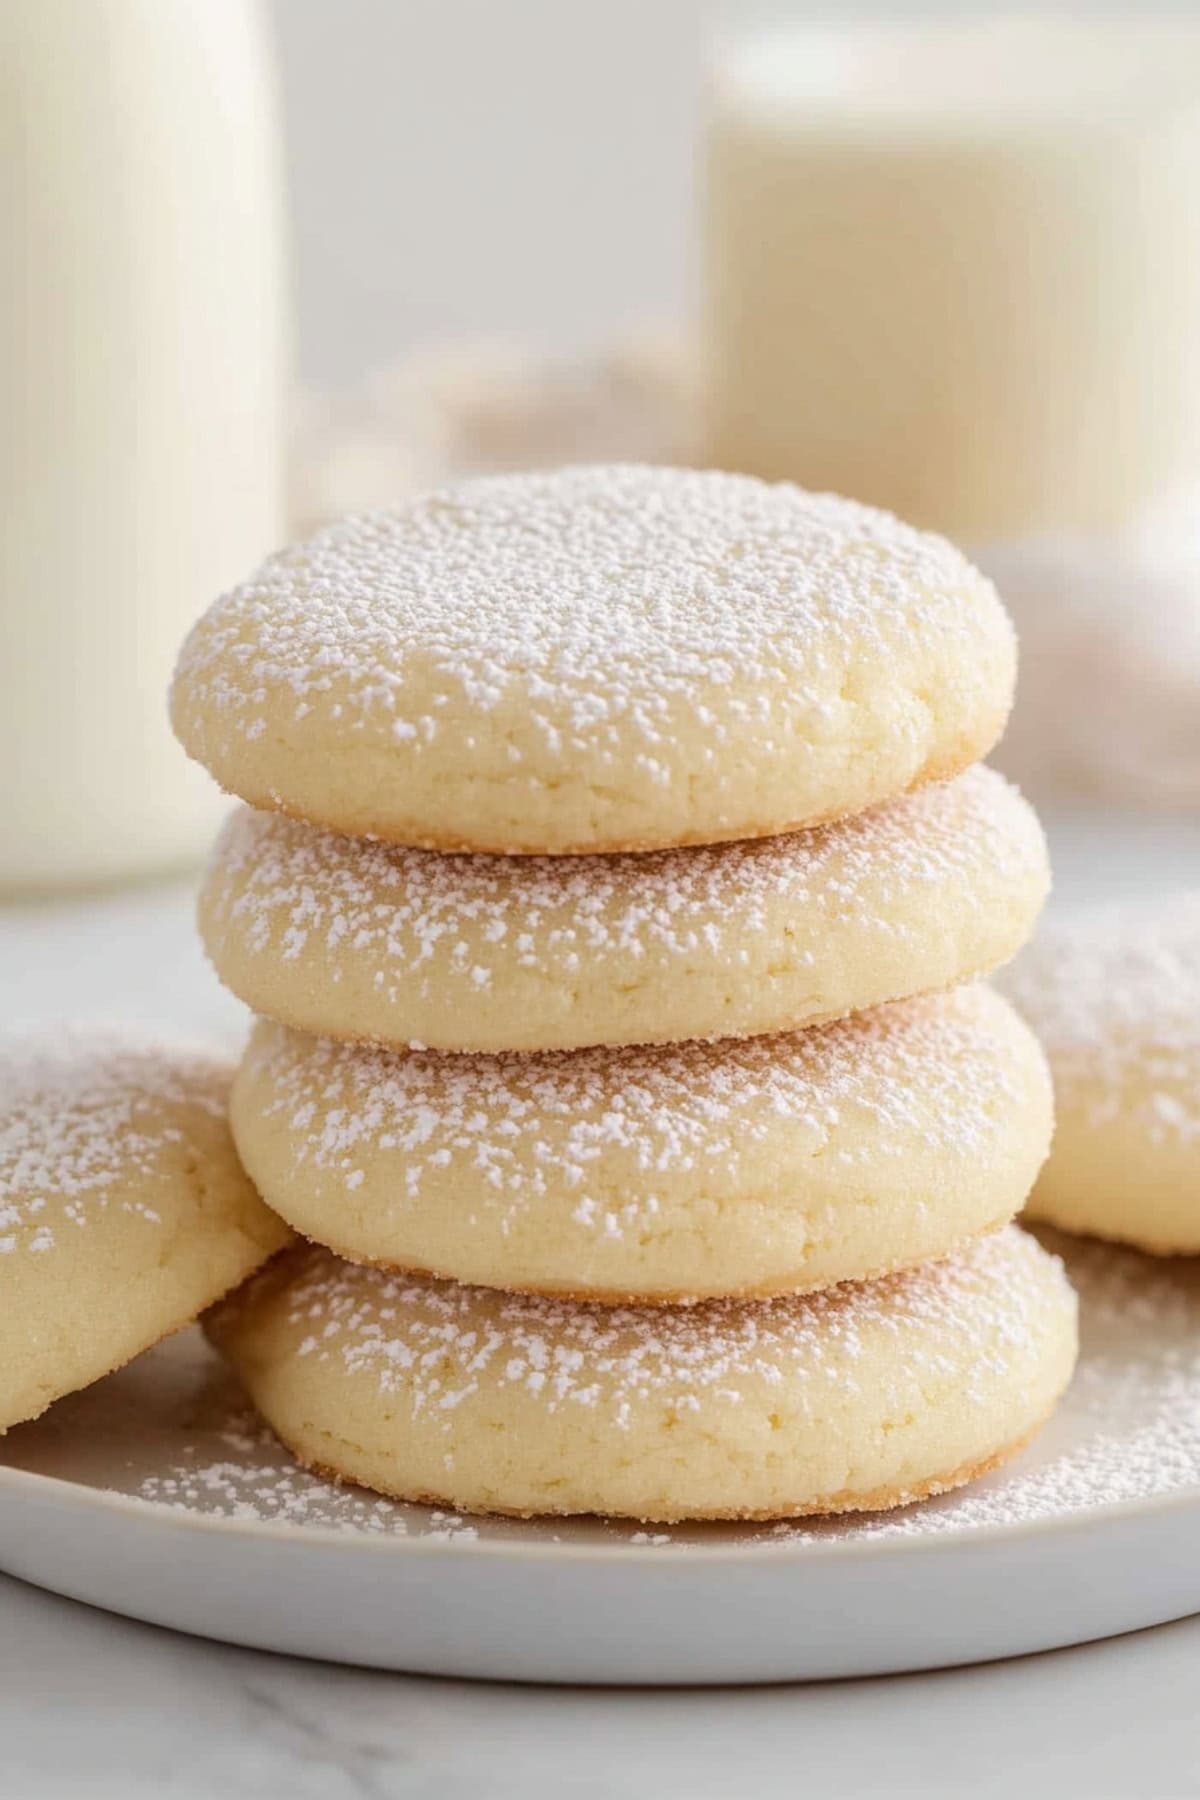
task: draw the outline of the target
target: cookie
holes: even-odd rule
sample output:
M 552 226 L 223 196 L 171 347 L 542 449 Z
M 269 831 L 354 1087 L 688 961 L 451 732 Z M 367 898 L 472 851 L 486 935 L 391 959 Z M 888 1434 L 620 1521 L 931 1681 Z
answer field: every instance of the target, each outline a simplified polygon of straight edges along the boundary
M 94 1381 L 196 1316 L 291 1239 L 287 1229 L 262 1203 L 239 1165 L 227 1122 L 230 1067 L 204 1056 L 80 1031 L 46 1040 L 8 1039 L 0 1048 L 0 1430 L 40 1414 L 52 1401 Z
M 338 830 L 431 849 L 550 854 L 668 847 L 752 838 L 854 813 L 929 779 L 951 775 L 987 753 L 1003 731 L 1015 680 L 1015 636 L 991 584 L 946 542 L 862 505 L 740 475 L 629 465 L 485 478 L 338 524 L 277 556 L 204 615 L 185 643 L 172 690 L 172 720 L 185 749 L 242 799 Z
M 1029 1215 L 1067 1230 L 1112 1239 L 1157 1254 L 1200 1254 L 1200 897 L 1199 892 L 1160 903 L 1108 908 L 1056 923 L 1041 935 L 1008 974 L 1009 992 L 1046 1047 L 1057 1095 L 1057 1123 L 1052 1152 L 1030 1199 Z
M 752 843 L 636 856 L 532 859 L 441 856 L 343 838 L 276 816 L 243 809 L 231 818 L 217 843 L 200 898 L 200 932 L 221 980 L 258 1012 L 319 1035 L 449 1050 L 503 1051 L 664 1042 L 785 1030 L 969 978 L 1006 960 L 1028 939 L 1048 885 L 1045 845 L 1035 815 L 994 771 L 977 768 L 844 822 Z
M 1049 1077 L 1037 1041 L 998 994 L 976 987 L 890 1005 L 806 1032 L 746 1040 L 489 1057 L 381 1050 L 318 1039 L 260 1020 L 234 1083 L 230 1120 L 243 1162 L 265 1200 L 300 1232 L 349 1258 L 501 1288 L 643 1302 L 800 1291 L 870 1276 L 943 1254 L 1018 1212 L 1048 1149 L 1053 1120 Z
M 343 1263 L 319 1247 L 289 1251 L 209 1316 L 209 1332 L 272 1427 L 303 1463 L 406 1499 L 517 1515 L 596 1513 L 655 1520 L 776 1517 L 895 1506 L 963 1483 L 1002 1460 L 1040 1426 L 1069 1380 L 1076 1354 L 1076 1304 L 1060 1263 L 1013 1225 L 946 1260 L 871 1282 L 763 1302 L 711 1301 L 694 1308 L 609 1308 L 396 1275 Z

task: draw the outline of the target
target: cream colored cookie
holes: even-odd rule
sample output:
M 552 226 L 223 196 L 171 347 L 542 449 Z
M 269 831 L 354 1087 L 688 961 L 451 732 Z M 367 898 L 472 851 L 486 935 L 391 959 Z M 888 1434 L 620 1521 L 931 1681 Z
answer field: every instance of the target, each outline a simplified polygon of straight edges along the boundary
M 235 1081 L 230 1118 L 243 1163 L 268 1203 L 303 1234 L 350 1258 L 502 1288 L 646 1302 L 806 1290 L 870 1276 L 943 1254 L 1019 1211 L 1049 1146 L 1053 1108 L 1048 1074 L 1037 1041 L 998 994 L 976 987 L 890 1005 L 802 1033 L 712 1043 L 499 1056 L 455 1056 L 353 1047 L 260 1020 Z
M 226 1121 L 230 1068 L 207 1057 L 81 1031 L 47 1040 L 10 1039 L 0 1046 L 0 1430 L 41 1413 L 54 1399 L 87 1385 L 187 1323 L 290 1240 L 286 1227 L 264 1206 L 240 1167 Z
M 637 856 L 539 859 L 452 858 L 337 837 L 273 815 L 244 810 L 231 818 L 214 851 L 200 901 L 201 934 L 221 979 L 256 1011 L 315 1034 L 451 1050 L 530 1050 L 758 1034 L 783 1030 L 959 981 L 992 968 L 1014 954 L 1029 935 L 1049 884 L 1044 844 L 1035 815 L 1001 777 L 981 767 L 835 825 L 752 843 Z
M 268 1421 L 302 1461 L 391 1494 L 479 1512 L 611 1514 L 649 1520 L 775 1517 L 892 1506 L 960 1484 L 1004 1457 L 1040 1426 L 1070 1379 L 1076 1352 L 1076 1304 L 1060 1262 L 1010 1225 L 951 1258 L 871 1282 L 763 1302 L 711 1301 L 695 1308 L 605 1308 L 396 1275 L 346 1264 L 319 1248 L 287 1253 L 209 1317 L 209 1331 Z
M 203 616 L 184 646 L 173 688 L 172 719 L 185 749 L 242 799 L 341 831 L 437 849 L 546 854 L 663 847 L 750 838 L 853 813 L 931 778 L 948 776 L 988 753 L 1003 729 L 1015 681 L 1015 637 L 992 587 L 951 545 L 865 506 L 739 475 L 628 465 L 486 478 L 339 524 L 280 554 Z
M 1155 1254 L 1200 1254 L 1200 892 L 1161 903 L 1115 908 L 1057 922 L 1043 933 L 1008 976 L 1008 988 L 1048 1053 L 1057 1096 L 1057 1126 L 1051 1155 L 1029 1201 L 1029 1215 L 1072 1231 L 1125 1242 Z

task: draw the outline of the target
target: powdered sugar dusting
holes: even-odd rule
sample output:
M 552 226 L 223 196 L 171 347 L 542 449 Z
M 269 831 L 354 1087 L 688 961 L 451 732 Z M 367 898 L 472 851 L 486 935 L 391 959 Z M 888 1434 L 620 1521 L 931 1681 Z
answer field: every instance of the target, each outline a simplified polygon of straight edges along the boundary
M 158 1213 L 128 1192 L 151 1169 L 163 1144 L 180 1140 L 182 1133 L 162 1118 L 163 1104 L 183 1101 L 223 1118 L 232 1071 L 226 1064 L 199 1054 L 140 1043 L 102 1031 L 67 1029 L 44 1036 L 0 1039 L 0 1255 L 43 1254 L 54 1249 L 64 1233 L 80 1230 L 109 1209 L 120 1209 L 154 1227 L 162 1223 Z
M 469 1231 L 478 1205 L 499 1208 L 508 1220 L 551 1199 L 583 1236 L 622 1236 L 657 1212 L 670 1180 L 697 1171 L 723 1194 L 739 1192 L 743 1158 L 768 1140 L 801 1165 L 809 1158 L 831 1156 L 850 1168 L 904 1159 L 918 1144 L 959 1162 L 988 1157 L 1011 1129 L 1012 1109 L 1027 1089 L 1026 1067 L 1033 1052 L 1003 1001 L 984 988 L 890 1004 L 808 1032 L 706 1044 L 449 1058 L 315 1040 L 263 1020 L 256 1027 L 240 1076 L 255 1112 L 284 1125 L 292 1164 L 327 1174 L 329 1197 L 354 1194 L 368 1173 L 394 1182 L 394 1205 L 450 1182 L 463 1200 L 462 1228 Z
M 1160 903 L 1108 907 L 1048 926 L 1010 971 L 1006 987 L 1045 1045 L 1060 1100 L 1095 1125 L 1125 1114 L 1151 1143 L 1200 1143 L 1200 894 L 1185 894 Z
M 214 605 L 186 642 L 176 678 L 177 693 L 211 717 L 204 729 L 253 744 L 266 730 L 265 700 L 287 696 L 292 725 L 301 729 L 315 716 L 389 740 L 417 759 L 437 744 L 457 711 L 484 717 L 512 705 L 529 724 L 539 759 L 571 768 L 583 757 L 614 760 L 633 741 L 641 775 L 654 784 L 669 780 L 663 754 L 682 706 L 698 735 L 697 765 L 718 764 L 731 736 L 753 731 L 764 758 L 783 747 L 801 720 L 812 736 L 828 733 L 827 710 L 848 671 L 912 657 L 914 642 L 943 644 L 945 689 L 971 687 L 982 641 L 1006 631 L 990 584 L 947 542 L 858 503 L 725 473 L 620 465 L 483 479 L 412 501 L 397 510 L 353 517 L 270 559 L 255 577 Z M 508 748 L 518 764 L 526 753 L 515 739 Z
M 931 1373 L 961 1372 L 970 1352 L 978 1373 L 1004 1371 L 1028 1340 L 1030 1315 L 1045 1305 L 1043 1255 L 1035 1243 L 1013 1226 L 982 1239 L 952 1259 L 879 1280 L 762 1302 L 705 1301 L 693 1308 L 602 1307 L 409 1278 L 344 1264 L 321 1249 L 300 1250 L 261 1279 L 269 1284 L 285 1272 L 288 1318 L 301 1333 L 297 1354 L 318 1363 L 339 1362 L 347 1374 L 375 1379 L 382 1395 L 398 1396 L 413 1417 L 434 1418 L 449 1435 L 457 1408 L 479 1389 L 483 1373 L 493 1385 L 518 1387 L 550 1415 L 562 1408 L 586 1407 L 619 1432 L 627 1428 L 632 1406 L 651 1396 L 677 1409 L 738 1407 L 747 1378 L 790 1387 L 820 1376 L 827 1358 L 836 1356 L 842 1379 L 852 1387 L 864 1328 L 893 1335 L 907 1360 L 923 1358 Z
M 309 948 L 371 968 L 380 996 L 395 1001 L 400 978 L 420 977 L 436 963 L 438 985 L 449 979 L 475 989 L 489 987 L 510 965 L 570 983 L 588 959 L 608 954 L 641 961 L 696 960 L 735 970 L 748 959 L 747 938 L 780 929 L 779 906 L 882 939 L 911 936 L 924 904 L 1010 881 L 1017 891 L 1044 872 L 1044 845 L 1034 814 L 1001 776 L 982 765 L 849 819 L 799 833 L 742 843 L 638 855 L 542 857 L 449 856 L 342 837 L 275 815 L 241 809 L 228 820 L 213 854 L 206 885 L 208 922 L 251 954 L 292 962 Z

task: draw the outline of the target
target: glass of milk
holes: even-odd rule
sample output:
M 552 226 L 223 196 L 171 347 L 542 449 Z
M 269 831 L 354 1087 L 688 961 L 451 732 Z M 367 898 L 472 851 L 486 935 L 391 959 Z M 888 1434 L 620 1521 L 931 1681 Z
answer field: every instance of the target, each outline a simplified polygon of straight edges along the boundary
M 251 0 L 42 0 L 0 9 L 0 220 L 6 251 L 0 306 L 0 893 L 115 881 L 184 864 L 200 854 L 222 803 L 201 772 L 189 766 L 166 727 L 165 693 L 177 644 L 199 610 L 282 539 L 285 353 L 281 175 L 270 62 L 261 17 Z
M 1155 495 L 1186 483 L 1200 467 L 1200 24 L 1139 18 L 1112 21 L 1057 16 L 776 28 L 734 34 L 715 56 L 708 128 L 705 249 L 708 370 L 708 461 L 852 494 L 973 544 L 1063 528 L 1102 532 L 1119 526 Z

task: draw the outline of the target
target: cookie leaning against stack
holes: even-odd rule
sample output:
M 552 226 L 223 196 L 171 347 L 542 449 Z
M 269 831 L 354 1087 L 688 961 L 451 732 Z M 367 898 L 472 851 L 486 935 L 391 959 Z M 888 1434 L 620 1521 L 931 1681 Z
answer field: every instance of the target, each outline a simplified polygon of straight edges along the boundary
M 1047 885 L 1037 820 L 998 776 L 970 765 L 996 741 L 1012 698 L 1013 635 L 991 588 L 952 547 L 863 506 L 735 476 L 618 467 L 482 481 L 330 530 L 277 558 L 200 620 L 183 651 L 171 702 L 181 740 L 249 802 L 219 839 L 201 900 L 201 932 L 220 975 L 262 1015 L 237 1080 L 231 1118 L 242 1159 L 270 1205 L 322 1247 L 288 1252 L 213 1315 L 209 1329 L 266 1415 L 302 1459 L 401 1496 L 516 1513 L 597 1511 L 646 1518 L 765 1516 L 894 1504 L 965 1481 L 1022 1442 L 1051 1409 L 1074 1364 L 1074 1301 L 1057 1264 L 1011 1226 L 1050 1141 L 1049 1081 L 1037 1044 L 999 997 L 974 987 L 943 991 L 1008 959 L 1028 936 Z
M 291 1235 L 259 1198 L 239 1163 L 227 1121 L 231 1069 L 210 1056 L 80 1029 L 49 1039 L 6 1038 L 0 1046 L 0 1431 L 41 1414 L 53 1401 L 98 1379 L 198 1315 L 287 1243 Z

